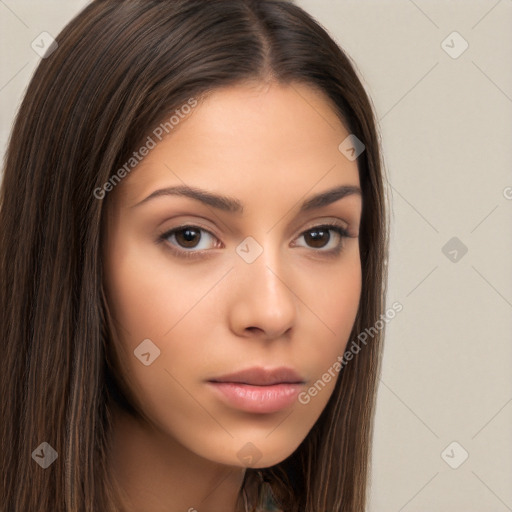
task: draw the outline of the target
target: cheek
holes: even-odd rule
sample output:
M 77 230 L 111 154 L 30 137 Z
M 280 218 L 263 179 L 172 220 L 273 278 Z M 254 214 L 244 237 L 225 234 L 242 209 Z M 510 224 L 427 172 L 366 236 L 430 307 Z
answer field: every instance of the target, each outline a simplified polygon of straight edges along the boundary
M 113 240 L 105 269 L 105 288 L 117 335 L 116 349 L 120 363 L 119 370 L 139 406 L 155 418 L 163 411 L 175 410 L 176 414 L 187 416 L 186 405 L 190 406 L 191 399 L 179 383 L 184 383 L 188 391 L 192 387 L 188 381 L 198 373 L 197 369 L 209 363 L 205 360 L 210 339 L 205 334 L 205 324 L 219 321 L 219 317 L 211 314 L 212 305 L 207 296 L 209 291 L 226 271 L 222 268 L 199 277 L 193 269 L 181 270 L 170 265 L 169 260 L 161 247 L 142 244 L 127 236 Z
M 359 252 L 356 247 L 340 261 L 338 265 L 316 271 L 316 276 L 314 280 L 306 277 L 307 287 L 302 293 L 308 297 L 308 308 L 311 313 L 310 327 L 314 322 L 316 324 L 314 328 L 317 334 L 315 338 L 315 345 L 317 350 L 318 361 L 323 361 L 324 365 L 336 355 L 343 351 L 353 326 L 359 306 L 362 284 L 361 266 Z
M 326 306 L 328 313 L 327 317 L 331 320 L 329 324 L 332 330 L 336 335 L 340 342 L 336 348 L 338 352 L 343 351 L 347 342 L 355 320 L 359 306 L 361 295 L 362 281 L 360 261 L 358 257 L 345 269 L 339 281 L 337 286 L 333 286 L 331 293 L 333 295 Z
M 299 402 L 307 409 L 310 416 L 315 418 L 320 415 L 328 401 L 334 389 L 341 370 L 340 360 L 350 340 L 350 335 L 357 315 L 360 299 L 362 282 L 359 255 L 347 261 L 339 272 L 332 272 L 329 279 L 324 280 L 324 291 L 313 297 L 314 311 L 322 322 L 316 320 L 316 328 L 310 330 L 313 335 L 309 337 L 307 343 L 298 348 L 308 365 L 310 378 L 304 391 L 299 398 Z M 337 276 L 334 280 L 333 275 Z
M 138 408 L 163 430 L 178 438 L 192 429 L 190 423 L 205 424 L 211 428 L 216 426 L 208 423 L 210 419 L 192 397 L 197 391 L 189 380 L 198 373 L 197 367 L 203 362 L 204 346 L 209 340 L 201 334 L 201 325 L 196 319 L 201 307 L 200 299 L 213 284 L 209 279 L 193 281 L 182 273 L 169 271 L 169 261 L 150 247 L 143 248 L 125 241 L 116 245 L 110 256 L 105 282 L 109 304 L 116 328 L 117 338 L 115 345 L 119 361 L 119 371 L 130 398 Z
M 151 244 L 143 244 L 127 237 L 122 240 L 115 241 L 115 246 L 109 257 L 106 275 L 106 286 L 113 315 L 121 330 L 129 334 L 129 338 L 134 341 L 148 338 L 160 339 L 172 335 L 172 331 L 188 313 L 191 308 L 211 286 L 209 278 L 188 278 L 187 272 L 171 266 L 162 247 Z

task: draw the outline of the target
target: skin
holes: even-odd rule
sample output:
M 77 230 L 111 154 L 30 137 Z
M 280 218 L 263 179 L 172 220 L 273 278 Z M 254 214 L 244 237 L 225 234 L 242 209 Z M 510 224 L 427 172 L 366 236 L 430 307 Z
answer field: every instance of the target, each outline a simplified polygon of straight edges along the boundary
M 137 511 L 197 512 L 233 511 L 246 464 L 239 453 L 248 442 L 259 459 L 250 467 L 269 467 L 287 458 L 302 442 L 328 402 L 336 382 L 333 378 L 306 406 L 298 402 L 276 413 L 247 413 L 226 404 L 212 392 L 205 380 L 253 366 L 294 368 L 305 380 L 304 391 L 314 384 L 344 352 L 357 313 L 361 290 L 361 269 L 358 239 L 362 202 L 361 195 L 351 194 L 325 207 L 297 215 L 303 200 L 338 185 L 360 186 L 357 161 L 350 161 L 337 148 L 349 134 L 324 95 L 303 84 L 243 84 L 214 91 L 141 161 L 135 170 L 111 192 L 104 250 L 105 292 L 117 329 L 116 350 L 120 371 L 128 384 L 131 398 L 146 418 L 139 422 L 117 408 L 112 409 L 115 425 L 110 464 L 128 503 Z M 244 214 L 224 212 L 185 196 L 164 195 L 138 204 L 156 189 L 185 184 L 235 198 L 243 203 Z M 133 353 L 144 339 L 149 339 L 160 349 L 160 355 L 147 367 Z M 250 235 L 264 250 L 253 263 L 247 263 L 235 250 Z M 334 231 L 327 231 L 316 243 L 311 237 L 312 229 L 330 220 L 347 229 L 350 237 L 341 239 Z M 204 229 L 187 245 L 181 231 L 159 244 L 154 242 L 165 232 L 186 225 Z M 194 259 L 179 258 L 170 249 L 199 252 L 203 255 Z M 326 253 L 341 243 L 341 253 L 330 258 Z

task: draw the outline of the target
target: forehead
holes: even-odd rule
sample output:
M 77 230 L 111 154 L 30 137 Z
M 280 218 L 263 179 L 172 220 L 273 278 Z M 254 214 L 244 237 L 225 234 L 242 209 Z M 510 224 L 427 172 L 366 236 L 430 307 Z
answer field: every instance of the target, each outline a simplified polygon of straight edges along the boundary
M 324 94 L 307 85 L 296 83 L 286 85 L 272 83 L 238 85 L 215 90 L 199 101 L 190 114 L 186 116 L 160 141 L 150 133 L 156 144 L 122 183 L 119 191 L 127 203 L 132 204 L 151 193 L 156 186 L 188 185 L 216 189 L 228 187 L 233 195 L 268 194 L 274 190 L 274 198 L 281 191 L 296 190 L 303 193 L 310 189 L 320 180 L 326 180 L 324 185 L 359 184 L 357 162 L 348 160 L 339 150 L 339 145 L 350 134 L 337 115 L 331 102 Z

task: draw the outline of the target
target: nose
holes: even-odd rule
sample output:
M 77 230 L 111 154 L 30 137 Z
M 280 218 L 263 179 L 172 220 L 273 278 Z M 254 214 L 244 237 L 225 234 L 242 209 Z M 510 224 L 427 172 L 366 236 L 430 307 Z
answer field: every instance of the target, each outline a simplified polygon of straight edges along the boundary
M 249 336 L 267 340 L 272 340 L 285 336 L 294 325 L 297 315 L 297 297 L 293 289 L 290 274 L 268 251 L 264 251 L 253 263 L 247 263 L 241 259 L 237 261 L 232 273 L 229 316 L 231 330 L 239 336 L 245 337 Z

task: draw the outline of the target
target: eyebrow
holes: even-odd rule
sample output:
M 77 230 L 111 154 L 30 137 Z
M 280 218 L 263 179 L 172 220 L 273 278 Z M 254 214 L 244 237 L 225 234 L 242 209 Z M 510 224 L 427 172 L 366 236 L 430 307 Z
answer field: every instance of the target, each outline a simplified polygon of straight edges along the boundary
M 132 206 L 133 209 L 155 198 L 165 196 L 184 196 L 201 202 L 212 207 L 226 212 L 233 213 L 242 214 L 244 210 L 243 204 L 237 199 L 227 196 L 219 195 L 194 187 L 184 185 L 180 185 L 157 190 L 138 203 Z M 331 204 L 339 200 L 352 195 L 357 195 L 361 196 L 361 190 L 358 186 L 348 185 L 342 185 L 320 193 L 309 198 L 303 202 L 298 213 L 302 213 L 321 208 Z

